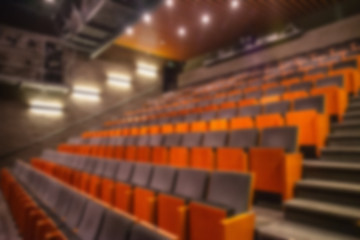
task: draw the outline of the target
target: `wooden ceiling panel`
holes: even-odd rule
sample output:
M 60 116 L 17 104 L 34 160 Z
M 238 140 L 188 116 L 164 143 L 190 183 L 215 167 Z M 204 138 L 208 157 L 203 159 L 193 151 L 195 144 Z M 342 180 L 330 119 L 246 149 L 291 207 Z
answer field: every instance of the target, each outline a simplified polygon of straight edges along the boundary
M 134 34 L 131 36 L 124 34 L 114 42 L 118 45 L 170 59 L 179 60 L 186 60 L 192 57 L 214 50 L 223 46 L 234 42 L 242 36 L 263 33 L 278 26 L 282 26 L 299 18 L 315 12 L 331 5 L 340 0 L 310 0 L 304 1 L 300 0 L 239 0 L 240 6 L 236 9 L 230 9 L 230 2 L 233 0 L 174 0 L 174 5 L 171 9 L 164 4 L 158 8 L 152 13 L 152 21 L 150 25 L 140 21 L 133 26 Z M 211 22 L 205 26 L 200 22 L 201 16 L 206 13 L 211 16 Z M 186 27 L 187 35 L 183 38 L 178 36 L 177 31 L 180 26 Z

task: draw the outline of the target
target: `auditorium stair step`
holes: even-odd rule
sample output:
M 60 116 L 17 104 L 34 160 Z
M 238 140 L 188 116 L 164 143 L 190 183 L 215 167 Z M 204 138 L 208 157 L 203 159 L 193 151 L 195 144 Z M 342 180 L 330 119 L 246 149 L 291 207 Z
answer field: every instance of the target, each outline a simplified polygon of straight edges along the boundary
M 342 183 L 333 181 L 315 180 L 301 180 L 296 185 L 295 192 L 298 199 L 311 200 L 328 203 L 332 203 L 344 206 L 349 206 L 360 209 L 359 198 L 360 200 L 360 185 L 353 183 Z
M 353 120 L 360 120 L 360 110 L 355 111 L 347 112 L 344 116 L 344 121 Z
M 284 221 L 278 222 L 262 227 L 258 229 L 258 236 L 257 240 L 358 240 L 357 236 L 351 236 L 329 230 L 323 229 L 318 228 L 313 226 L 300 224 L 295 222 Z
M 353 112 L 360 111 L 360 102 L 353 102 L 355 103 L 351 103 L 348 107 L 347 111 L 349 112 Z
M 325 160 L 334 161 L 347 162 L 360 163 L 360 147 L 356 146 L 331 146 L 324 148 L 322 151 L 322 155 L 321 159 Z
M 352 133 L 357 132 L 355 133 L 360 133 L 360 121 L 356 120 L 347 120 L 346 122 L 338 123 L 332 125 L 332 133 L 344 133 L 344 134 L 348 133 Z
M 348 132 L 350 133 L 335 133 L 329 136 L 328 141 L 328 145 L 331 146 L 360 146 L 360 133 L 352 133 Z
M 285 203 L 285 219 L 296 222 L 303 223 L 310 225 L 316 226 L 327 229 L 342 232 L 349 235 L 356 236 L 360 236 L 360 209 L 352 207 L 344 206 L 338 205 L 340 204 L 327 203 L 311 200 L 299 199 L 295 199 L 289 201 Z
M 350 98 L 350 104 L 359 103 L 360 103 L 360 97 L 358 96 L 354 96 Z
M 303 179 L 324 180 L 336 181 L 340 182 L 355 183 L 360 184 L 360 164 L 348 163 L 328 161 L 310 160 L 306 160 L 303 164 Z

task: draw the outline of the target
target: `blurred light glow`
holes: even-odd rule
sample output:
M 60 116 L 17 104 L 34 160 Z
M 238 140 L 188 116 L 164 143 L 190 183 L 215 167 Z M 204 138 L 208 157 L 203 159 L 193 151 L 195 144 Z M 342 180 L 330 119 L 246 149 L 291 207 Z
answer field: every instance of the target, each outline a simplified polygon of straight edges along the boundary
M 79 99 L 89 100 L 94 101 L 99 101 L 100 99 L 100 95 L 99 97 L 100 92 L 99 89 L 93 87 L 81 86 L 74 86 L 72 96 Z
M 157 73 L 158 69 L 156 65 L 152 65 L 147 63 L 141 62 L 137 62 L 137 74 L 143 76 L 151 78 L 155 78 L 157 75 Z
M 47 109 L 35 108 L 31 108 L 30 111 L 32 113 L 40 115 L 53 116 L 61 116 L 63 112 L 61 111 L 63 110 L 56 109 L 58 110 L 54 109 Z
M 126 34 L 130 36 L 133 35 L 134 31 L 132 27 L 127 27 L 125 33 L 126 31 Z
M 240 5 L 240 4 L 239 0 L 232 0 L 230 4 L 230 7 L 233 9 L 237 9 Z
M 131 85 L 130 80 L 131 82 L 131 77 L 130 75 L 122 74 L 116 74 L 112 73 L 108 75 L 108 82 L 110 85 L 117 86 L 125 88 L 130 88 Z
M 64 105 L 60 102 L 49 101 L 41 100 L 31 100 L 30 103 L 30 112 L 33 113 L 37 114 L 46 115 L 58 116 L 62 114 L 63 106 Z
M 185 27 L 180 27 L 178 30 L 178 35 L 181 37 L 187 36 L 186 35 L 187 32 Z
M 165 4 L 166 4 L 167 7 L 172 8 L 174 5 L 174 1 L 172 0 L 166 0 Z
M 210 23 L 211 19 L 209 15 L 207 14 L 203 14 L 201 18 L 201 22 L 206 25 Z
M 145 13 L 143 17 L 144 22 L 148 24 L 151 23 L 152 19 L 151 15 L 149 13 Z

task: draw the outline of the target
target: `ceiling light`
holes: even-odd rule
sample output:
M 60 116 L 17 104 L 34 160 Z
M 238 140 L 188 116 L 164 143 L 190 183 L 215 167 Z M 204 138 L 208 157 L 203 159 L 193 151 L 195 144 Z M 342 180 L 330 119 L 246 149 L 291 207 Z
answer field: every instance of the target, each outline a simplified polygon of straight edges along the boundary
M 75 86 L 73 89 L 73 91 L 72 96 L 79 99 L 91 100 L 96 101 L 100 100 L 100 95 L 99 97 L 100 92 L 98 89 L 90 87 L 80 86 Z
M 51 3 L 51 4 L 55 2 L 55 0 L 45 0 L 46 3 Z
M 110 85 L 117 86 L 125 88 L 127 88 L 131 87 L 131 82 L 130 84 L 131 78 L 131 76 L 130 75 L 122 74 L 116 74 L 110 73 L 108 76 L 108 82 Z
M 233 9 L 237 9 L 239 6 L 240 5 L 239 0 L 232 0 L 230 4 L 230 7 Z
M 137 65 L 137 74 L 143 76 L 151 78 L 155 78 L 157 75 L 157 66 L 141 62 L 138 62 Z
M 132 27 L 127 27 L 125 31 L 128 36 L 129 34 L 129 36 L 133 35 L 134 31 Z
M 166 0 L 166 3 L 165 1 L 166 6 L 170 8 L 174 6 L 174 1 L 172 0 Z
M 147 13 L 145 14 L 144 14 L 143 18 L 144 22 L 149 24 L 150 22 L 151 24 L 152 19 L 151 15 Z
M 202 14 L 201 21 L 203 24 L 207 24 L 210 23 L 210 16 L 208 14 L 204 14 L 203 16 Z
M 59 102 L 53 102 L 38 100 L 32 100 L 30 103 L 30 111 L 33 113 L 44 115 L 58 116 L 62 114 L 63 106 L 63 104 Z
M 182 37 L 186 36 L 186 29 L 184 27 L 180 27 L 178 30 L 178 34 L 181 38 Z

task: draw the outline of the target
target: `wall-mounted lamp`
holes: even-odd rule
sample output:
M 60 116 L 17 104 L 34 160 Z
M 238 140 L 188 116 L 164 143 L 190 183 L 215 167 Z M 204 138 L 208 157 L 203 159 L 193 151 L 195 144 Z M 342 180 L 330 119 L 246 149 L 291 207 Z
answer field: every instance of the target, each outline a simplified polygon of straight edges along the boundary
M 158 70 L 157 66 L 141 62 L 138 62 L 137 65 L 137 74 L 145 77 L 154 78 L 157 76 L 157 72 Z
M 63 111 L 63 104 L 59 102 L 53 102 L 38 100 L 32 100 L 30 103 L 30 111 L 33 113 L 37 114 L 53 116 L 57 116 L 62 115 Z
M 75 98 L 87 100 L 98 101 L 100 100 L 100 92 L 98 89 L 89 87 L 81 86 L 74 86 L 73 89 L 72 96 Z
M 119 74 L 111 73 L 109 74 L 108 75 L 108 83 L 111 85 L 120 87 L 125 88 L 130 88 L 131 86 L 131 76 L 126 74 Z

